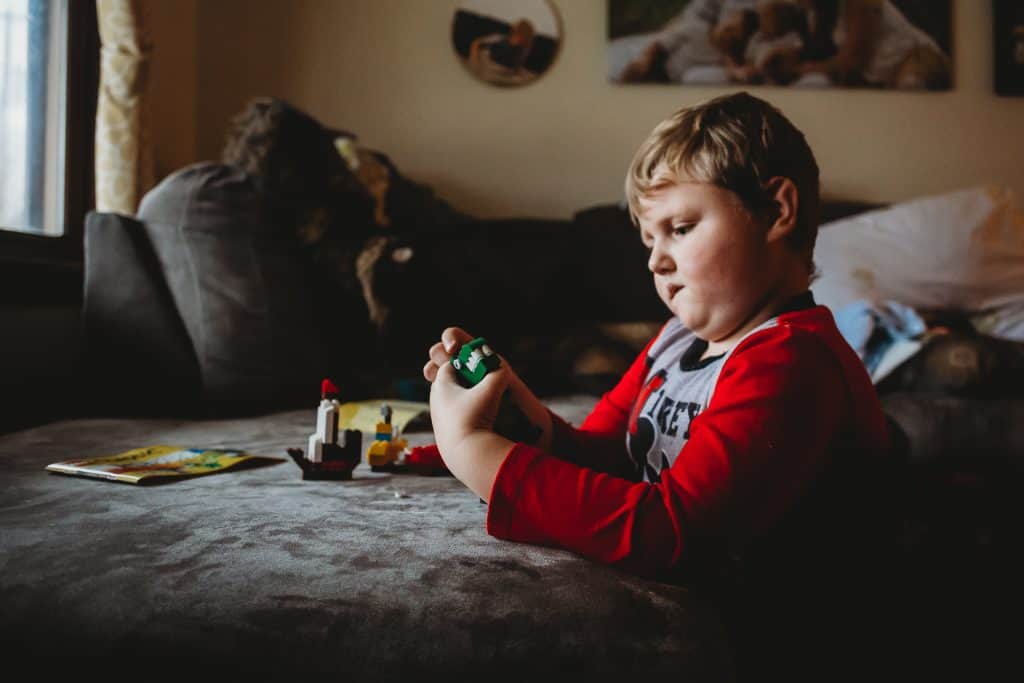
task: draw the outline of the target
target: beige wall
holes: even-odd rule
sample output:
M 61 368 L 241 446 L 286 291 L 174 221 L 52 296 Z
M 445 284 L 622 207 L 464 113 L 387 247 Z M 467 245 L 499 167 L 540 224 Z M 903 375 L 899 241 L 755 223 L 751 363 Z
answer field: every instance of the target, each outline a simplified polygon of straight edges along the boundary
M 606 0 L 556 0 L 566 35 L 562 50 L 550 73 L 533 85 L 507 91 L 475 81 L 457 61 L 450 47 L 450 22 L 456 2 L 445 0 L 242 0 L 150 0 L 164 3 L 163 43 L 158 44 L 154 77 L 175 78 L 181 86 L 157 91 L 159 164 L 165 171 L 194 159 L 218 157 L 227 120 L 253 95 L 268 94 L 286 98 L 327 123 L 357 132 L 365 144 L 389 154 L 403 172 L 430 185 L 461 209 L 483 216 L 518 215 L 565 217 L 581 207 L 620 199 L 622 175 L 636 145 L 656 122 L 676 108 L 727 91 L 721 88 L 612 85 L 605 80 Z M 806 133 L 818 157 L 827 195 L 892 202 L 978 183 L 1008 184 L 1024 201 L 1024 171 L 1020 162 L 1024 135 L 1024 98 L 1000 98 L 992 94 L 991 2 L 954 0 L 955 89 L 945 93 L 818 91 L 754 88 L 752 92 L 775 103 Z M 161 53 L 174 65 L 160 68 Z M 193 122 L 187 121 L 190 106 L 197 112 Z
M 148 83 L 151 108 L 151 131 L 154 149 L 155 172 L 159 178 L 197 159 L 197 122 L 196 109 L 198 64 L 197 19 L 198 0 L 147 0 L 144 6 L 146 19 L 154 45 Z

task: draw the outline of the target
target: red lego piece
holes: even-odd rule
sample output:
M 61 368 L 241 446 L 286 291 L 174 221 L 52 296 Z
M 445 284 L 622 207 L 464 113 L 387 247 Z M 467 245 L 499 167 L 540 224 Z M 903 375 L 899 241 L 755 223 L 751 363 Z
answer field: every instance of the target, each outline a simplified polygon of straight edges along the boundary
M 336 385 L 329 379 L 326 378 L 322 380 L 321 387 L 321 396 L 325 399 L 334 399 L 339 395 L 339 391 Z
M 452 476 L 443 461 L 436 445 L 432 444 L 427 446 L 413 447 L 406 457 L 405 463 L 409 470 L 427 476 Z

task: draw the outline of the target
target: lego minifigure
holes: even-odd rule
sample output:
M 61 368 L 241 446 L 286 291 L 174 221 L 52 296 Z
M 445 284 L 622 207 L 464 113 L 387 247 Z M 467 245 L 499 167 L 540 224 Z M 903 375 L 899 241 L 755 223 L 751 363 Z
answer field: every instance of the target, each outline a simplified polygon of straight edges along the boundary
M 328 379 L 323 379 L 321 386 L 321 400 L 317 412 L 316 431 L 308 437 L 306 454 L 300 449 L 287 449 L 288 453 L 303 471 L 303 479 L 351 479 L 352 471 L 360 461 L 362 435 L 360 431 L 345 429 L 339 435 L 338 424 L 338 417 L 340 406 L 337 400 L 338 391 L 335 385 Z
M 405 463 L 406 440 L 397 437 L 391 421 L 392 410 L 389 404 L 385 403 L 381 406 L 382 421 L 377 423 L 376 428 L 375 439 L 367 451 L 367 459 L 372 471 L 398 471 L 402 469 Z

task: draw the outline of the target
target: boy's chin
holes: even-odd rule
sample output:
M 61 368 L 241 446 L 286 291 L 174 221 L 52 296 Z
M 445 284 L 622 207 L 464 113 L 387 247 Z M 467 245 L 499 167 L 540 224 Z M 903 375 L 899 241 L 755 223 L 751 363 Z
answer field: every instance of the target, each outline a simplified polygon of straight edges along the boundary
M 708 332 L 707 325 L 708 321 L 706 317 L 702 316 L 695 316 L 693 311 L 681 306 L 677 305 L 669 308 L 672 314 L 684 327 L 703 339 L 708 339 L 702 333 Z
M 681 322 L 683 326 L 692 331 L 694 331 L 694 325 L 697 323 L 692 316 L 688 315 L 686 310 L 682 309 L 678 306 L 669 306 L 669 310 L 672 315 Z

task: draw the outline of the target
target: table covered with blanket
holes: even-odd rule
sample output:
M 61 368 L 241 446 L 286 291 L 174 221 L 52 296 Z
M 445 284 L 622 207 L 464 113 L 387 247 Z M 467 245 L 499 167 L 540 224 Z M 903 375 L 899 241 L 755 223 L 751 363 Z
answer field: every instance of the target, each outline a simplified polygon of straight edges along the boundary
M 347 680 L 385 680 L 426 673 L 521 677 L 530 673 L 557 672 L 560 678 L 620 679 L 629 672 L 677 676 L 682 680 L 727 680 L 733 676 L 728 643 L 716 607 L 697 590 L 635 578 L 564 551 L 499 541 L 484 532 L 485 506 L 454 478 L 371 472 L 363 462 L 350 481 L 304 481 L 284 450 L 303 446 L 313 424 L 313 409 L 231 420 L 203 421 L 96 419 L 62 421 L 0 437 L 3 481 L 0 490 L 0 637 L 6 658 L 30 658 L 34 667 L 60 665 L 62 657 L 103 656 L 106 675 L 136 672 L 139 658 L 148 659 L 147 677 L 194 671 L 331 671 L 345 674 Z M 48 473 L 43 468 L 54 461 L 112 454 L 142 445 L 165 444 L 232 447 L 283 459 L 277 463 L 147 487 Z M 595 399 L 581 396 L 551 406 L 577 423 Z M 430 442 L 430 433 L 408 435 L 412 444 Z

